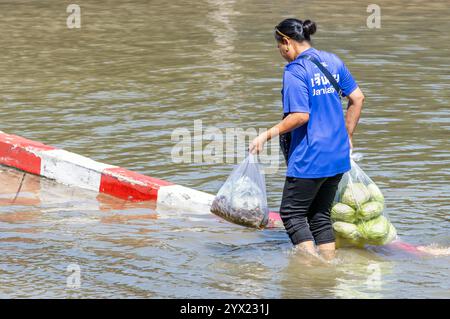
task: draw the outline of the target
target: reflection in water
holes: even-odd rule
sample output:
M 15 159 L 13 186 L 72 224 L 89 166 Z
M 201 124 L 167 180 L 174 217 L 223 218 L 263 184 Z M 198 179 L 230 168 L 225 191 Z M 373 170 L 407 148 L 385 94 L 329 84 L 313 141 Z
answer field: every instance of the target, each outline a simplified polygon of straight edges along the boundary
M 395 261 L 411 260 L 412 255 L 402 255 L 386 248 L 372 250 L 340 249 L 336 260 L 330 262 L 293 252 L 283 230 L 258 231 L 220 222 L 215 217 L 199 219 L 177 214 L 161 220 L 148 203 L 125 203 L 121 200 L 79 189 L 70 188 L 27 174 L 22 191 L 17 198 L 19 205 L 2 207 L 8 211 L 0 210 L 0 238 L 2 254 L 0 258 L 0 264 L 10 269 L 3 277 L 14 287 L 24 282 L 17 265 L 37 264 L 39 268 L 28 268 L 33 285 L 41 285 L 46 292 L 45 296 L 59 296 L 65 289 L 61 284 L 67 264 L 80 264 L 85 273 L 83 280 L 86 286 L 75 296 L 89 296 L 100 291 L 106 296 L 178 297 L 187 296 L 199 297 L 205 296 L 203 290 L 188 288 L 199 285 L 208 291 L 208 297 L 257 298 L 262 296 L 271 297 L 296 298 L 300 297 L 319 298 L 324 296 L 332 298 L 382 298 L 389 290 Z M 0 188 L 4 199 L 13 198 L 22 173 L 4 168 L 1 173 Z M 29 288 L 24 296 L 41 296 L 43 290 Z M 18 296 L 17 291 L 12 288 L 1 291 L 0 296 Z M 33 197 L 35 202 L 24 204 L 23 200 L 29 197 Z M 115 288 L 115 294 L 108 295 L 112 284 Z M 41 277 L 39 269 L 44 269 L 45 277 Z M 48 257 L 42 261 L 42 254 Z
M 361 258 L 355 258 L 351 255 L 355 252 L 345 250 L 341 250 L 339 260 L 336 266 L 340 273 L 333 291 L 336 297 L 341 298 L 383 298 L 385 290 L 389 290 L 387 277 L 392 273 L 393 264 L 387 259 L 382 259 L 374 255 L 368 254 L 362 251 L 360 252 Z
M 287 267 L 281 270 L 282 274 L 280 284 L 282 287 L 281 298 L 297 298 L 300 296 L 308 296 L 308 298 L 320 298 L 321 292 L 335 286 L 338 274 L 334 265 L 318 258 L 298 251 L 296 251 L 288 254 L 288 263 Z
M 0 166 L 0 172 L 3 183 L 2 187 L 0 190 L 0 206 L 18 205 L 29 206 L 41 203 L 38 194 L 40 187 L 40 180 L 35 178 L 27 178 L 27 174 L 14 171 L 10 170 L 2 169 Z
M 235 0 L 207 0 L 208 4 L 211 9 L 208 15 L 208 20 L 202 27 L 214 37 L 214 45 L 207 47 L 214 62 L 216 69 L 215 74 L 217 86 L 217 92 L 226 97 L 230 92 L 226 89 L 236 84 L 236 79 L 239 75 L 239 67 L 234 61 L 233 53 L 235 49 L 235 43 L 237 40 L 237 31 L 231 19 L 240 13 L 234 10 Z
M 67 216 L 63 221 L 58 219 L 53 222 L 76 223 L 82 221 L 88 222 L 99 218 L 99 213 L 109 213 L 105 216 L 102 216 L 99 220 L 106 223 L 121 222 L 125 222 L 130 220 L 151 219 L 157 219 L 158 215 L 155 213 L 148 213 L 155 209 L 155 202 L 130 202 L 119 199 L 103 194 L 99 194 L 81 189 L 67 187 L 46 179 L 42 179 L 36 176 L 20 172 L 12 169 L 0 167 L 0 222 L 11 223 L 21 223 L 29 221 L 35 221 L 39 222 L 40 219 L 48 217 L 53 214 L 64 212 L 71 216 Z M 144 215 L 138 214 L 129 214 L 126 210 L 137 210 L 138 208 L 147 210 Z M 92 213 L 93 214 L 86 217 L 79 217 L 79 210 Z M 112 210 L 119 210 L 118 214 L 112 214 Z M 122 215 L 120 211 L 124 212 Z
M 350 250 L 342 249 L 338 251 L 336 259 L 330 262 L 298 251 L 293 251 L 289 253 L 289 259 L 288 266 L 282 270 L 282 278 L 280 282 L 283 288 L 282 293 L 282 298 L 295 298 L 299 295 L 311 298 L 320 298 L 325 290 L 329 292 L 331 298 L 382 298 L 386 277 L 392 270 L 392 263 L 386 260 L 380 258 L 363 250 Z

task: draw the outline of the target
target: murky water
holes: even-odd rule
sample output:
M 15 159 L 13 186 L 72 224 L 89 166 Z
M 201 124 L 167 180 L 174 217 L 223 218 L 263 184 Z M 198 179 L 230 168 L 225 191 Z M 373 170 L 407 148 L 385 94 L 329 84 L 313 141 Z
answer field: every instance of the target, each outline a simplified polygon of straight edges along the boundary
M 355 139 L 356 151 L 364 155 L 360 165 L 384 190 L 390 216 L 403 240 L 410 243 L 449 246 L 450 168 L 449 130 L 450 73 L 448 1 L 378 1 L 382 11 L 382 29 L 367 29 L 366 3 L 319 1 L 302 3 L 284 0 L 275 2 L 202 0 L 198 1 L 73 1 L 81 6 L 82 29 L 67 29 L 66 5 L 56 1 L 0 1 L 1 83 L 2 111 L 0 130 L 64 148 L 110 164 L 114 164 L 211 193 L 217 191 L 233 165 L 225 163 L 173 163 L 171 133 L 178 128 L 194 129 L 194 120 L 202 120 L 204 128 L 267 128 L 278 120 L 281 112 L 280 91 L 283 61 L 278 55 L 272 34 L 273 26 L 283 18 L 291 15 L 314 18 L 319 27 L 314 44 L 317 48 L 335 52 L 344 59 L 366 95 L 367 101 Z M 23 174 L 3 168 L 0 174 L 0 297 L 285 297 L 450 298 L 449 257 L 419 257 L 393 251 L 341 249 L 336 264 L 327 265 L 301 258 L 290 251 L 291 246 L 283 230 L 254 231 L 219 221 L 211 215 L 170 213 L 157 214 L 152 203 L 136 205 L 85 191 L 72 189 L 27 175 L 19 196 L 14 199 Z M 284 169 L 281 162 L 279 171 L 266 176 L 270 206 L 277 211 L 280 200 Z M 67 267 L 73 264 L 80 266 L 81 288 L 67 288 Z

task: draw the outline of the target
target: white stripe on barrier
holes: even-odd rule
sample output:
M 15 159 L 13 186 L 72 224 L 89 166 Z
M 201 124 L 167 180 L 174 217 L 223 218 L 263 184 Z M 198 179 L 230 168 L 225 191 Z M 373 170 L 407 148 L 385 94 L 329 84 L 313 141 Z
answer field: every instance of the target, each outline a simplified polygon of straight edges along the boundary
M 172 185 L 168 186 L 161 186 L 158 192 L 157 203 L 157 210 L 168 209 L 179 211 L 188 211 L 192 213 L 203 214 L 210 214 L 210 207 L 214 199 L 213 195 L 178 185 Z
M 48 178 L 53 179 L 65 185 L 74 186 L 99 192 L 102 171 L 105 169 L 110 168 L 115 168 L 116 166 L 100 163 L 83 156 L 63 150 L 51 150 L 49 151 L 39 151 L 38 154 L 41 158 L 41 175 Z

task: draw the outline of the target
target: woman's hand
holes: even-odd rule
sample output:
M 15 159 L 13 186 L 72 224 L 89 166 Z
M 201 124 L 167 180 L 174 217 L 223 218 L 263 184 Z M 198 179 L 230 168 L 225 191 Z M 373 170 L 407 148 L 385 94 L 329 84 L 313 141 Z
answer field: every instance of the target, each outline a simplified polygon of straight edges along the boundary
M 251 142 L 249 146 L 249 152 L 252 154 L 259 154 L 264 148 L 264 144 L 266 143 L 267 139 L 267 133 L 262 133 Z

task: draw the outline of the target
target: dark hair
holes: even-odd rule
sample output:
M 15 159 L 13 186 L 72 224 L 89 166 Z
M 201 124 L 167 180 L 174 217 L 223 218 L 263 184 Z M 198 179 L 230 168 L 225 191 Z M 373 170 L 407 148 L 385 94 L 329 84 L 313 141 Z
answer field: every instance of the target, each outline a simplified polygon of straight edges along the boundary
M 300 42 L 305 40 L 307 41 L 311 41 L 310 36 L 316 32 L 317 28 L 316 23 L 310 20 L 306 20 L 302 21 L 294 18 L 290 18 L 284 20 L 278 24 L 275 28 L 275 37 L 278 42 L 282 41 L 284 34 L 290 38 Z M 280 31 L 283 35 L 279 34 Z

